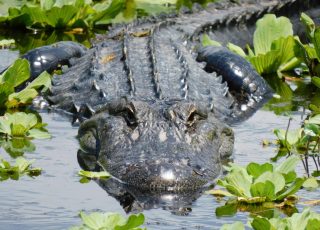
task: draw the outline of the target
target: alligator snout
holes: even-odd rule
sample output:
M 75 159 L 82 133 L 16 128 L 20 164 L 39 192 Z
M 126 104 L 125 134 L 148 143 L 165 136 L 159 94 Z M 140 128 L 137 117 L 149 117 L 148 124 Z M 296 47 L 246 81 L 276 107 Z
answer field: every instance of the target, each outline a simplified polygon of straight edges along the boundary
M 146 161 L 140 164 L 131 165 L 127 165 L 125 172 L 121 179 L 130 185 L 134 186 L 138 185 L 140 189 L 144 190 L 157 191 L 177 191 L 194 190 L 202 187 L 208 183 L 208 178 L 214 178 L 219 175 L 220 171 L 220 164 L 218 163 L 209 170 L 201 168 L 199 165 L 195 166 L 188 165 L 189 161 L 185 159 L 178 160 L 177 158 L 175 162 L 169 162 L 165 159 L 161 159 L 151 162 Z

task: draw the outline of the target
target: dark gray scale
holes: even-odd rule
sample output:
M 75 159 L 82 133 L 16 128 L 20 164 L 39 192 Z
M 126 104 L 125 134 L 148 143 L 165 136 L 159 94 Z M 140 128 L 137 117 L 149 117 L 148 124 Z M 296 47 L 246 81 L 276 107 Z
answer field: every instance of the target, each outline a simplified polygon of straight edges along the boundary
M 129 76 L 129 78 L 132 83 L 133 91 L 133 95 L 138 98 L 151 99 L 156 97 L 155 76 L 154 78 L 150 54 L 149 39 L 151 39 L 147 36 L 138 37 L 126 33 L 124 40 L 125 50 L 125 57 L 127 65 L 127 69 Z
M 125 69 L 124 56 L 123 52 L 124 46 L 124 40 L 120 38 L 107 41 L 97 45 L 98 49 L 97 56 L 97 61 L 94 66 L 94 72 L 92 73 L 96 82 L 100 89 L 105 92 L 105 96 L 109 101 L 113 98 L 119 97 L 126 96 L 130 94 L 131 89 L 129 81 L 128 74 Z
M 193 56 L 192 56 L 187 47 L 184 46 L 182 41 L 177 42 L 173 43 L 173 47 L 179 57 L 180 61 L 183 65 L 188 65 L 188 72 L 185 79 L 186 85 L 182 89 L 186 94 L 185 98 L 189 100 L 196 101 L 201 101 L 207 104 L 209 108 L 216 112 L 218 117 L 220 115 L 227 116 L 231 114 L 231 108 L 234 102 L 234 100 L 228 92 L 228 87 L 226 83 L 222 83 L 222 79 L 214 73 L 208 73 L 202 69 L 199 63 L 194 62 Z
M 71 66 L 67 69 L 63 71 L 63 78 L 59 75 L 54 75 L 52 82 L 53 86 L 51 90 L 53 94 L 57 94 L 64 93 L 67 91 L 76 91 L 77 89 L 77 83 L 83 81 L 85 81 L 90 71 L 90 69 L 92 65 L 92 60 L 94 51 L 92 50 L 88 50 L 87 54 L 77 59 L 77 62 L 75 67 Z M 79 75 L 79 72 L 83 74 Z
M 90 56 L 86 55 L 77 60 L 77 65 L 68 69 L 64 74 L 63 77 L 55 76 L 54 85 L 52 92 L 55 95 L 50 97 L 50 100 L 60 108 L 69 111 L 69 110 L 74 110 L 73 106 L 78 108 L 86 104 L 90 106 L 94 110 L 98 109 L 98 108 L 109 100 L 116 97 L 127 96 L 130 91 L 130 87 L 127 74 L 124 68 L 123 53 L 122 55 L 123 45 L 123 40 L 109 40 L 97 45 L 96 47 L 92 48 Z
M 158 80 L 159 86 L 161 90 L 161 95 L 163 99 L 175 99 L 179 99 L 185 98 L 181 90 L 185 85 L 185 81 L 184 76 L 188 70 L 183 67 L 178 57 L 177 56 L 176 52 L 173 48 L 171 39 L 170 39 L 172 31 L 164 25 L 157 25 L 154 30 L 152 36 L 153 41 L 154 63 L 155 73 Z
M 93 51 L 89 51 L 86 55 L 78 59 L 77 65 L 69 67 L 62 76 L 58 75 L 54 75 L 53 79 L 52 81 L 53 85 L 51 89 L 51 93 L 53 96 L 48 97 L 51 103 L 56 105 L 56 107 L 63 109 L 67 109 L 67 111 L 72 107 L 74 95 L 80 94 L 80 93 L 84 94 L 90 91 L 90 88 L 85 86 L 88 82 L 93 80 L 87 80 L 89 73 L 90 75 L 90 70 L 92 63 Z

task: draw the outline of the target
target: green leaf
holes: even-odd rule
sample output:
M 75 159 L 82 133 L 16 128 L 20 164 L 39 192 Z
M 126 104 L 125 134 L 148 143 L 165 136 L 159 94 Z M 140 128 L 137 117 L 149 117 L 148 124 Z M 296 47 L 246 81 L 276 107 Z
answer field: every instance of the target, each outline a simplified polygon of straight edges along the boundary
M 202 45 L 203 47 L 210 46 L 222 46 L 221 43 L 218 42 L 213 40 L 206 34 L 205 33 L 202 37 Z
M 320 219 L 309 219 L 306 227 L 306 230 L 319 230 L 320 223 Z
M 245 230 L 245 227 L 243 223 L 239 221 L 236 222 L 231 224 L 225 224 L 219 229 L 222 230 Z
M 134 229 L 140 226 L 144 223 L 145 219 L 144 215 L 141 213 L 137 215 L 130 215 L 127 221 L 124 225 L 119 225 L 114 228 L 116 230 L 121 230 Z
M 8 98 L 8 100 L 6 104 L 7 108 L 20 107 L 18 106 L 24 105 L 31 104 L 33 99 L 38 95 L 38 92 L 34 89 L 25 89 L 19 92 L 10 94 Z
M 314 37 L 313 42 L 317 55 L 318 59 L 320 59 L 320 28 L 316 28 L 314 32 Z
M 232 192 L 232 194 L 237 191 L 237 196 L 250 197 L 251 197 L 250 191 L 250 187 L 252 182 L 252 178 L 247 172 L 244 168 L 238 168 L 240 169 L 233 170 L 224 178 L 225 180 L 228 184 L 226 187 L 231 194 Z
M 271 46 L 274 40 L 276 40 L 282 37 L 287 37 L 294 34 L 293 33 L 292 24 L 291 24 L 289 19 L 284 17 L 282 17 L 276 18 L 276 16 L 271 14 L 266 14 L 263 18 L 258 20 L 256 24 L 257 28 L 254 33 L 254 38 L 253 40 L 255 53 L 256 55 L 263 54 L 264 54 L 271 50 Z
M 313 190 L 314 189 L 318 188 L 319 186 L 317 179 L 313 177 L 309 177 L 311 178 L 307 178 L 304 182 L 302 186 L 307 189 Z
M 58 7 L 54 7 L 49 10 L 46 12 L 47 16 L 47 23 L 51 26 L 55 28 L 65 28 L 72 25 L 69 24 L 69 23 L 76 15 L 79 10 L 75 7 L 71 5 L 64 5 L 64 6 L 60 8 Z
M 251 185 L 250 192 L 251 190 L 252 197 L 265 197 L 270 201 L 274 200 L 276 192 L 275 191 L 275 187 L 273 183 L 269 181 L 264 181 L 266 182 L 256 182 L 256 183 Z
M 260 217 L 255 217 L 253 221 L 251 223 L 251 227 L 252 225 L 253 229 L 258 230 L 271 230 L 273 229 L 270 223 L 266 218 Z
M 108 8 L 102 11 L 98 12 L 97 13 L 92 19 L 93 24 L 97 25 L 106 24 L 110 24 L 110 20 L 114 18 L 124 9 L 126 1 L 124 0 L 113 0 Z
M 284 142 L 284 145 L 288 145 L 285 143 L 285 139 L 289 145 L 293 145 L 296 144 L 301 136 L 302 129 L 288 130 L 286 134 L 286 130 L 282 130 L 276 129 L 275 128 L 274 133 L 280 141 Z
M 6 113 L 2 118 L 0 115 L 0 133 L 3 133 L 12 137 L 26 137 L 24 136 L 39 138 L 46 138 L 51 137 L 43 127 L 46 124 L 39 123 L 38 120 L 37 116 L 34 114 L 29 113 L 29 114 L 22 112 L 17 112 L 12 114 Z
M 16 87 L 20 85 L 22 83 L 29 79 L 30 73 L 30 69 L 28 61 L 24 59 L 17 59 L 12 66 L 9 67 L 2 75 L 2 77 L 0 77 L 0 82 L 6 82 L 9 86 Z
M 280 51 L 276 50 L 272 50 L 274 51 L 270 51 L 265 54 L 258 54 L 257 56 L 253 56 L 248 59 L 260 75 L 264 75 L 272 73 L 275 73 L 280 65 L 278 61 L 278 59 Z
M 273 165 L 269 163 L 265 163 L 261 165 L 257 163 L 251 162 L 247 167 L 247 171 L 249 175 L 253 176 L 253 178 L 257 178 L 262 174 L 265 172 L 269 171 L 272 172 L 273 170 Z
M 100 213 L 95 212 L 88 215 L 87 216 L 84 212 L 80 212 L 80 216 L 85 226 L 90 228 L 91 229 L 103 229 L 103 228 L 105 225 L 106 214 Z
M 27 132 L 28 129 L 22 125 L 20 124 L 11 124 L 11 135 L 15 137 L 24 137 L 26 132 Z
M 34 152 L 35 150 L 35 145 L 29 140 L 25 138 L 13 138 L 11 139 L 5 139 L 7 140 L 0 139 L 0 145 L 12 158 L 16 158 L 23 155 L 25 151 L 26 152 Z
M 144 223 L 144 214 L 130 215 L 128 219 L 125 218 L 121 215 L 117 213 L 101 213 L 95 212 L 88 215 L 83 212 L 80 212 L 80 216 L 83 222 L 82 226 L 78 228 L 73 228 L 76 229 L 88 229 L 86 228 L 93 229 L 103 229 L 110 230 L 108 229 L 121 230 L 133 229 L 137 230 L 141 228 L 136 228 L 138 227 Z
M 288 189 L 281 194 L 278 195 L 276 199 L 277 201 L 281 201 L 285 198 L 289 196 L 294 194 L 295 193 L 300 189 L 303 184 L 305 180 L 301 178 L 297 178 Z
M 284 178 L 285 178 L 286 184 L 293 182 L 297 177 L 296 172 L 294 171 L 292 171 L 286 174 L 283 174 Z
M 247 56 L 242 48 L 234 44 L 230 43 L 228 43 L 227 46 L 228 49 L 244 58 L 246 58 L 246 56 Z
M 302 12 L 300 19 L 300 20 L 304 25 L 306 29 L 307 33 L 308 36 L 310 40 L 312 40 L 314 36 L 315 27 L 315 23 L 314 22 L 307 14 L 303 13 Z
M 285 187 L 285 180 L 281 173 L 277 172 L 273 172 L 267 171 L 258 177 L 255 181 L 255 183 L 262 182 L 267 184 L 268 181 L 274 185 L 274 193 L 276 194 L 280 191 Z
M 0 41 L 0 47 L 4 48 L 2 47 L 8 47 L 16 42 L 15 41 L 14 39 L 3 39 L 1 40 Z
M 0 181 L 7 180 L 7 179 L 18 180 L 21 176 L 26 175 L 33 176 L 37 176 L 41 174 L 42 169 L 40 168 L 31 168 L 31 163 L 32 165 L 33 161 L 28 161 L 24 158 L 19 156 L 16 160 L 16 161 L 14 166 L 11 166 L 10 163 L 0 158 L 1 161 L 0 166 Z
M 295 171 L 296 167 L 300 160 L 298 156 L 293 156 L 295 155 L 288 157 L 287 159 L 278 165 L 276 166 L 274 171 L 285 174 L 287 174 L 293 171 Z
M 35 129 L 30 129 L 28 132 L 28 137 L 39 139 L 47 139 L 51 138 L 51 136 L 48 132 L 47 130 L 43 129 L 39 129 L 33 128 Z
M 299 43 L 292 35 L 288 37 L 282 38 L 272 41 L 271 45 L 270 50 L 263 54 L 259 54 L 255 56 L 249 57 L 249 60 L 260 74 L 268 74 L 275 73 L 284 69 L 291 70 L 296 67 L 300 64 L 302 59 L 304 56 L 304 50 Z M 295 57 L 295 61 L 289 65 L 287 64 Z M 290 66 L 292 69 L 288 69 Z
M 96 172 L 81 170 L 80 170 L 78 174 L 81 176 L 92 179 L 101 178 L 109 178 L 111 175 L 107 172 L 106 171 Z
M 12 93 L 14 93 L 14 87 L 8 83 L 4 82 L 6 83 L 0 83 L 0 108 L 4 108 L 9 96 Z
M 27 85 L 26 89 L 36 89 L 43 88 L 42 91 L 43 92 L 44 92 L 48 89 L 51 88 L 51 75 L 45 71 L 43 72 L 29 84 Z
M 315 77 L 315 76 L 311 78 L 312 83 L 319 88 L 320 88 L 320 77 Z
M 223 206 L 217 207 L 215 211 L 216 216 L 219 217 L 228 216 L 232 216 L 236 214 L 237 212 L 237 204 L 235 203 L 233 204 L 227 204 Z
M 305 135 L 311 136 L 314 137 L 320 134 L 320 129 L 318 125 L 310 123 L 308 123 L 304 125 L 304 131 Z
M 318 114 L 312 117 L 307 120 L 305 120 L 305 123 L 308 124 L 310 123 L 320 125 L 320 114 Z

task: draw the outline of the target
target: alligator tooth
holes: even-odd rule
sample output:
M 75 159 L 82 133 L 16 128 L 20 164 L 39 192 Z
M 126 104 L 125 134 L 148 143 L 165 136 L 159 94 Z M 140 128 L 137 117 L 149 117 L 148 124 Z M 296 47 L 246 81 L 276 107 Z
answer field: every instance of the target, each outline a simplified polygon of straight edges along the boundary
M 224 89 L 223 96 L 226 96 L 227 95 L 229 91 L 229 87 L 227 85 Z
M 107 96 L 105 92 L 101 89 L 99 92 L 99 96 L 102 100 L 102 98 L 106 98 L 106 96 Z
M 93 80 L 92 86 L 91 90 L 94 91 L 99 91 L 100 89 L 100 88 L 97 84 L 96 80 Z
M 86 104 L 84 105 L 82 105 L 80 109 L 79 114 L 84 117 L 88 118 L 94 115 L 95 111 L 90 105 Z
M 72 103 L 72 105 L 70 111 L 71 113 L 75 114 L 79 113 L 80 109 L 80 106 L 75 104 L 76 103 Z

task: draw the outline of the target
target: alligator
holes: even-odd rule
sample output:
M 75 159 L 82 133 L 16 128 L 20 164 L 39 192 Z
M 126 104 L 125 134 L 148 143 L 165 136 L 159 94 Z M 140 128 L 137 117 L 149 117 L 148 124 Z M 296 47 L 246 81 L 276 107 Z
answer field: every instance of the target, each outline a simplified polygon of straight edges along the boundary
M 273 91 L 245 59 L 221 47 L 200 47 L 201 36 L 206 32 L 210 37 L 223 42 L 232 42 L 243 46 L 251 40 L 255 21 L 265 13 L 274 12 L 280 15 L 298 16 L 299 12 L 319 6 L 318 0 L 245 0 L 238 4 L 227 1 L 212 4 L 205 9 L 195 9 L 191 12 L 140 19 L 132 23 L 113 26 L 107 35 L 100 36 L 90 49 L 73 42 L 62 42 L 33 50 L 22 56 L 30 61 L 33 78 L 44 70 L 50 71 L 62 65 L 62 75 L 54 75 L 52 82 L 53 86 L 48 99 L 54 108 L 74 115 L 74 122 L 80 122 L 78 137 L 81 148 L 78 154 L 79 163 L 86 169 L 98 170 L 97 165 L 105 169 L 120 183 L 142 191 L 171 191 L 175 192 L 194 191 L 210 184 L 221 174 L 221 161 L 231 156 L 233 151 L 234 135 L 230 125 L 247 119 L 269 99 Z

